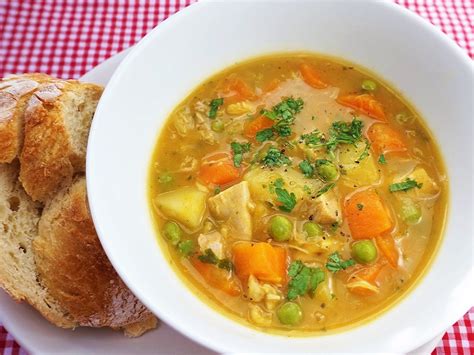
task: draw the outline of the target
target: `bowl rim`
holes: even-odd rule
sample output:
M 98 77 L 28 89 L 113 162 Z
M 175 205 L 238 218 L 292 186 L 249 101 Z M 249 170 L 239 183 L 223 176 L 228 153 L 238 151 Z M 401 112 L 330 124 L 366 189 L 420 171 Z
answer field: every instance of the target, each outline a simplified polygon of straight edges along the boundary
M 140 56 L 143 49 L 171 29 L 196 11 L 212 5 L 212 3 L 224 3 L 226 0 L 204 1 L 194 3 L 171 16 L 157 26 L 138 42 L 127 56 L 120 64 L 112 76 L 102 97 L 108 97 L 111 87 L 115 86 L 120 80 L 122 73 L 136 57 Z M 461 49 L 458 45 L 444 34 L 440 29 L 406 8 L 395 3 L 384 1 L 377 5 L 385 6 L 406 16 L 416 23 L 416 26 L 420 26 L 433 33 L 452 54 L 456 56 L 474 71 L 474 66 L 466 52 Z M 126 269 L 122 267 L 121 263 L 109 249 L 110 242 L 103 231 L 95 205 L 92 201 L 90 208 L 97 232 L 104 249 L 112 264 L 122 279 L 133 292 L 137 294 L 138 299 L 146 299 L 134 286 L 134 282 L 129 279 Z M 188 337 L 207 347 L 223 352 L 229 352 L 230 347 L 211 339 L 202 337 L 186 327 L 174 321 L 171 315 L 160 310 L 151 303 L 145 301 L 146 306 L 172 327 Z M 88 158 L 86 164 L 87 187 L 93 196 L 96 189 L 92 176 L 93 155 L 93 147 L 98 146 L 94 141 L 96 125 L 93 120 L 87 151 Z M 443 331 L 461 317 L 472 306 L 467 301 L 465 306 L 459 307 L 457 312 L 453 312 L 450 318 L 434 327 L 437 332 L 433 332 L 432 337 Z M 400 343 L 400 350 L 408 351 L 416 348 L 429 341 L 431 337 L 426 335 L 418 338 L 417 344 L 412 343 L 408 346 Z M 435 251 L 434 260 L 442 248 L 446 239 L 445 235 L 439 244 L 437 253 Z M 99 113 L 105 100 L 101 100 L 97 109 Z M 407 298 L 413 292 L 412 288 L 403 298 Z M 425 270 L 419 284 L 429 271 Z M 371 0 L 362 0 L 361 2 L 369 4 Z M 304 3 L 308 0 L 296 0 Z M 344 2 L 344 0 L 334 0 L 338 2 Z M 89 202 L 95 198 L 89 197 Z M 291 0 L 282 0 L 286 3 Z M 351 329 L 343 332 L 350 332 Z

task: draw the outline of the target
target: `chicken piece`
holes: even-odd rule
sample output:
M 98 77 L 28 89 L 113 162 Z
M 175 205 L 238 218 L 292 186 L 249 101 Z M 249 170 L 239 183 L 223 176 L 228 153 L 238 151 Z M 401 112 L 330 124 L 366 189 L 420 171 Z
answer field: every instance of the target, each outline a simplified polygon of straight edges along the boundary
M 222 236 L 218 231 L 214 231 L 209 233 L 204 234 L 200 234 L 198 238 L 198 242 L 201 252 L 204 254 L 207 249 L 210 249 L 218 259 L 224 259 L 224 253 L 223 244 L 222 240 L 223 240 Z
M 220 220 L 224 221 L 230 235 L 237 239 L 244 240 L 251 240 L 252 234 L 252 225 L 250 211 L 250 205 L 252 204 L 249 191 L 248 182 L 243 181 L 223 191 L 217 195 L 208 199 L 209 208 L 214 217 Z
M 325 193 L 316 199 L 314 201 L 313 205 L 314 217 L 317 222 L 323 224 L 340 223 L 342 214 L 340 204 L 335 192 L 332 190 Z

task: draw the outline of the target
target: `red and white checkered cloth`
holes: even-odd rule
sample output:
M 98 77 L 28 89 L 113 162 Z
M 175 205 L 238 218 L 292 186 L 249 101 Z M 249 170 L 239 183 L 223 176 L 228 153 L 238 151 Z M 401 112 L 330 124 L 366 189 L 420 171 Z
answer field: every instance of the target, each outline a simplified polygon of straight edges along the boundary
M 195 0 L 153 0 L 147 1 L 79 0 L 0 0 L 0 78 L 9 73 L 34 72 L 45 72 L 57 77 L 68 78 L 77 78 L 104 60 L 135 43 L 154 27 L 169 16 Z M 474 16 L 474 5 L 472 0 L 394 0 L 399 4 L 417 13 L 439 27 L 461 47 L 465 49 L 470 57 L 474 58 L 473 28 Z M 465 316 L 449 329 L 432 354 L 474 354 L 474 307 Z M 0 324 L 0 352 L 4 354 L 26 354 Z

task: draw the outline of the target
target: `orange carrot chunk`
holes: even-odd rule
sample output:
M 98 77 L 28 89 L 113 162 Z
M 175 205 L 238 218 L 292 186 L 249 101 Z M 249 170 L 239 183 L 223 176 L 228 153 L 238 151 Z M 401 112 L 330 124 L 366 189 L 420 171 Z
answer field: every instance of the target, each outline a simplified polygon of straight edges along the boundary
M 233 245 L 233 255 L 236 274 L 242 282 L 247 282 L 250 275 L 254 276 L 261 281 L 282 284 L 286 281 L 287 255 L 285 248 L 277 247 L 265 242 L 257 243 L 243 242 Z
M 394 240 L 391 235 L 387 235 L 383 236 L 377 236 L 375 239 L 377 246 L 392 267 L 395 269 L 398 267 L 399 253 Z
M 368 116 L 381 121 L 386 121 L 386 117 L 382 106 L 380 102 L 375 99 L 372 95 L 368 94 L 350 94 L 348 95 L 342 96 L 337 99 L 337 102 L 344 106 L 350 107 L 356 110 L 360 111 Z
M 221 269 L 214 265 L 202 262 L 196 258 L 192 258 L 191 263 L 203 278 L 210 286 L 220 290 L 231 296 L 237 296 L 241 294 L 241 290 L 237 282 L 233 279 L 228 271 Z
M 317 89 L 323 89 L 327 87 L 328 87 L 328 85 L 320 79 L 319 75 L 315 69 L 315 68 L 308 64 L 305 63 L 300 65 L 299 69 L 304 81 L 309 85 Z
M 263 93 L 267 93 L 272 91 L 276 89 L 279 85 L 280 84 L 280 80 L 276 78 L 273 78 L 263 89 Z
M 246 100 L 254 100 L 257 98 L 254 92 L 248 85 L 246 82 L 239 78 L 231 77 L 233 78 L 226 79 L 223 90 L 225 96 L 224 101 L 227 104 L 229 104 Z M 230 93 L 232 95 L 227 95 Z
M 354 272 L 348 279 L 347 284 L 349 291 L 355 294 L 362 296 L 369 296 L 378 293 L 378 288 L 376 284 L 376 280 L 383 268 L 387 264 L 383 263 L 377 263 L 370 266 L 364 267 Z
M 390 215 L 378 194 L 372 189 L 368 189 L 356 193 L 349 198 L 345 203 L 344 210 L 353 239 L 369 239 L 384 234 L 392 229 L 392 221 Z
M 367 134 L 372 146 L 372 147 L 377 154 L 392 152 L 399 152 L 406 151 L 407 149 L 402 137 L 397 131 L 386 124 L 376 123 L 371 126 L 368 131 Z
M 236 180 L 240 177 L 240 170 L 234 166 L 230 159 L 229 154 L 220 152 L 207 157 L 203 160 L 198 176 L 201 181 L 208 185 L 212 184 L 217 185 L 224 185 L 232 182 Z
M 264 115 L 259 116 L 248 123 L 246 125 L 244 128 L 244 134 L 249 138 L 250 138 L 254 139 L 257 133 L 258 132 L 264 129 L 265 129 L 269 128 L 273 126 L 275 122 L 269 118 Z

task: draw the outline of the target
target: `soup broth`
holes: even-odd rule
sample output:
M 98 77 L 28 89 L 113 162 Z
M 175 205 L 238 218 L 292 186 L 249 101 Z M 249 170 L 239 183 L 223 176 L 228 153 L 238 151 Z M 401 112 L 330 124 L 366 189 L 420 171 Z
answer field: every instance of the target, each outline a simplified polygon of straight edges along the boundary
M 304 335 L 342 328 L 373 317 L 402 297 L 427 267 L 441 237 L 447 206 L 447 183 L 444 168 L 433 137 L 419 116 L 404 99 L 385 83 L 362 68 L 337 59 L 303 53 L 262 57 L 238 64 L 217 74 L 197 87 L 171 114 L 160 134 L 152 160 L 149 179 L 149 198 L 160 241 L 170 257 L 171 264 L 198 295 L 223 313 L 262 330 Z

